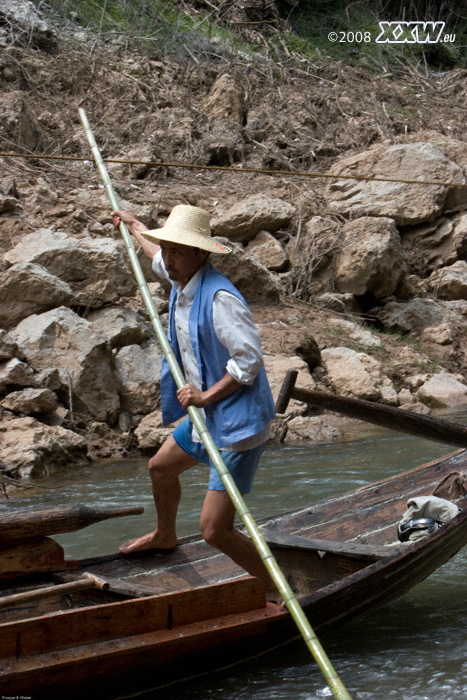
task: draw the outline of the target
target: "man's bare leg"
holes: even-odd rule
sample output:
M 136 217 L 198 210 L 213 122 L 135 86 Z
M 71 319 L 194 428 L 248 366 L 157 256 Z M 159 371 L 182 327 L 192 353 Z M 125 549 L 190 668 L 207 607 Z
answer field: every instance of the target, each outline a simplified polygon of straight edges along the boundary
M 201 531 L 205 540 L 212 546 L 218 549 L 228 556 L 251 575 L 260 579 L 264 584 L 268 593 L 268 597 L 272 597 L 278 600 L 279 595 L 273 581 L 253 543 L 248 537 L 234 528 L 235 512 L 235 507 L 226 491 L 219 491 L 209 490 L 205 499 L 200 521 Z
M 121 554 L 129 554 L 146 550 L 157 549 L 171 549 L 177 545 L 176 522 L 177 513 L 181 494 L 179 475 L 196 464 L 197 460 L 191 457 L 179 447 L 171 435 L 164 443 L 158 452 L 150 459 L 148 464 L 151 480 L 153 496 L 157 514 L 157 529 L 141 537 L 128 541 L 119 547 Z

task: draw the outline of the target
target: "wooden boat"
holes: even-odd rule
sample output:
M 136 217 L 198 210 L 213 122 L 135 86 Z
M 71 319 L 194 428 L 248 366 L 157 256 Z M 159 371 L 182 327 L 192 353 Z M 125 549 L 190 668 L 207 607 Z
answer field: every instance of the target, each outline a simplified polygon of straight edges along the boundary
M 147 553 L 129 558 L 117 555 L 72 562 L 64 560 L 58 544 L 48 536 L 103 518 L 127 513 L 96 513 L 87 509 L 65 509 L 42 514 L 18 514 L 0 518 L 0 695 L 41 698 L 86 697 L 119 697 L 200 674 L 264 652 L 298 636 L 297 630 L 286 608 L 267 602 L 263 586 L 197 537 L 184 538 L 170 554 Z M 447 561 L 467 543 L 467 500 L 464 486 L 467 466 L 467 451 L 459 451 L 406 472 L 356 490 L 322 500 L 300 510 L 264 520 L 260 525 L 310 622 L 319 635 L 403 594 Z M 422 540 L 400 543 L 396 530 L 409 498 L 435 493 L 460 505 L 461 513 Z

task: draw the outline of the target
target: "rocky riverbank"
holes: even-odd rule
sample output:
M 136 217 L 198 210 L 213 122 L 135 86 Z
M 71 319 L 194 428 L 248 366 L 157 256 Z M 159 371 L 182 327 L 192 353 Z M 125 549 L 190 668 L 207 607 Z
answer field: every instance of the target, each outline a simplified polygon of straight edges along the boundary
M 232 58 L 146 56 L 120 45 L 78 44 L 72 32 L 64 37 L 49 25 L 28 33 L 28 46 L 21 42 L 21 17 L 10 15 L 2 30 L 0 135 L 2 151 L 82 159 L 63 162 L 0 156 L 0 407 L 0 456 L 4 473 L 15 478 L 31 477 L 85 460 L 153 452 L 170 429 L 161 425 L 158 384 L 161 354 L 121 241 L 109 221 L 110 206 L 89 156 L 89 149 L 77 115 L 78 104 L 84 104 L 105 158 L 129 162 L 108 163 L 122 208 L 132 209 L 151 229 L 162 225 L 174 203 L 191 203 L 210 210 L 214 234 L 228 241 L 235 252 L 216 262 L 250 302 L 261 334 L 267 370 L 275 396 L 287 369 L 298 368 L 300 385 L 423 412 L 467 405 L 465 337 L 467 333 L 467 162 L 463 113 L 467 100 L 467 72 L 455 70 L 440 76 L 373 74 L 329 61 L 314 65 L 312 76 L 294 66 L 277 76 L 269 62 Z M 349 436 L 348 424 L 292 401 L 286 415 L 276 419 L 275 439 L 287 442 L 341 440 Z M 158 312 L 166 319 L 168 295 L 138 251 Z M 148 161 L 193 163 L 203 166 L 232 166 L 245 171 L 185 170 L 168 165 L 153 167 Z M 253 173 L 247 170 L 321 171 L 323 178 Z

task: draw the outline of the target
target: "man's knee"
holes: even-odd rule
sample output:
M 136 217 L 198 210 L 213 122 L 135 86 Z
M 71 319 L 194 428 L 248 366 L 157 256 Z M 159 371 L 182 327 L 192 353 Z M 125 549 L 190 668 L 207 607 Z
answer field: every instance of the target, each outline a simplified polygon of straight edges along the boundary
M 220 550 L 227 534 L 225 528 L 221 528 L 213 522 L 205 522 L 201 521 L 200 526 L 201 532 L 204 539 L 209 545 Z
M 162 481 L 170 473 L 170 466 L 168 462 L 160 457 L 159 453 L 157 453 L 149 459 L 148 464 L 148 469 L 152 480 Z
M 224 548 L 225 544 L 232 532 L 233 528 L 233 523 L 227 522 L 223 520 L 209 517 L 203 517 L 202 514 L 200 521 L 200 531 L 205 541 L 211 546 L 221 550 Z
M 200 530 L 206 542 L 212 546 L 224 551 L 225 547 L 229 545 L 229 540 L 234 530 L 235 508 L 226 491 L 222 491 L 208 490 L 200 517 Z
M 166 481 L 170 482 L 177 478 L 183 472 L 197 464 L 197 460 L 186 453 L 169 437 L 159 450 L 148 462 L 148 468 L 152 481 L 162 482 Z

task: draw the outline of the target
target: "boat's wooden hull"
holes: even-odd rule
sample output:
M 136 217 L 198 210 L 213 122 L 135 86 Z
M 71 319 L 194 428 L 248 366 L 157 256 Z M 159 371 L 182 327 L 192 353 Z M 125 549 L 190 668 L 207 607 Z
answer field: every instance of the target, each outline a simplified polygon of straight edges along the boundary
M 75 573 L 65 572 L 55 582 L 78 577 L 85 571 L 109 581 L 109 591 L 84 591 L 0 609 L 0 694 L 49 698 L 66 696 L 114 697 L 165 684 L 218 668 L 268 650 L 299 635 L 288 612 L 276 604 L 267 603 L 262 585 L 245 574 L 228 559 L 197 538 L 186 538 L 174 552 L 165 556 L 148 553 L 131 559 L 118 556 L 85 561 Z M 262 525 L 266 538 L 316 631 L 330 630 L 403 594 L 451 558 L 467 543 L 467 509 L 432 535 L 413 543 L 400 544 L 397 539 L 397 525 L 409 497 L 430 494 L 445 477 L 467 469 L 467 453 L 463 451 L 353 492 L 326 499 L 300 511 L 267 520 Z M 4 596 L 21 589 L 21 583 L 2 582 Z M 467 502 L 461 490 L 455 497 L 460 506 Z M 50 578 L 41 580 L 42 585 L 50 584 Z
M 117 602 L 101 606 L 79 609 L 44 618 L 35 618 L 16 623 L 5 624 L 2 629 L 3 677 L 0 681 L 1 695 L 32 695 L 36 698 L 62 698 L 65 687 L 68 697 L 94 697 L 95 688 L 99 688 L 99 697 L 110 697 L 166 683 L 221 666 L 244 657 L 245 652 L 262 649 L 261 638 L 274 638 L 274 630 L 281 627 L 276 623 L 289 617 L 276 606 L 266 604 L 263 587 L 254 579 L 248 578 L 228 583 L 161 596 Z

